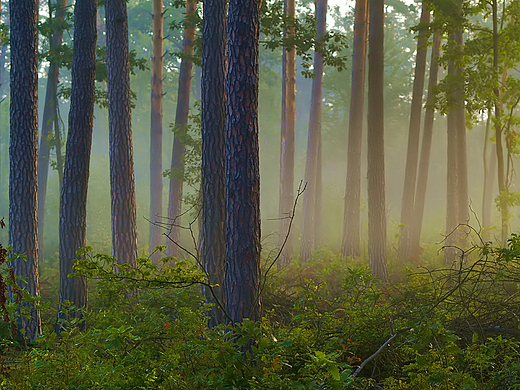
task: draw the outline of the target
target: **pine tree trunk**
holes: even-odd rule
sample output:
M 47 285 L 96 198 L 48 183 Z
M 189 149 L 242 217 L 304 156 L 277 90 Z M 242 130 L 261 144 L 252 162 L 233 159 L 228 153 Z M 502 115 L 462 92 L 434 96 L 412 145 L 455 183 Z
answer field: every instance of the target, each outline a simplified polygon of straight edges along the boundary
M 227 51 L 228 66 L 226 83 L 227 95 L 226 120 L 226 263 L 225 290 L 225 307 L 233 322 L 241 322 L 245 317 L 257 322 L 261 317 L 261 305 L 259 293 L 260 285 L 260 254 L 261 250 L 260 219 L 260 188 L 259 165 L 258 120 L 259 18 L 259 2 L 255 0 L 230 0 L 229 5 L 227 31 L 228 46 Z
M 295 102 L 296 92 L 296 76 L 295 47 L 293 45 L 283 48 L 282 77 L 282 115 L 281 138 L 280 167 L 279 209 L 280 227 L 280 245 L 284 245 L 278 265 L 279 267 L 289 264 L 293 255 L 293 241 L 289 231 L 294 201 L 294 175 L 295 153 L 295 140 L 296 106 Z M 295 16 L 295 0 L 285 0 L 284 5 L 284 13 L 292 20 Z M 288 27 L 285 33 L 288 38 L 294 35 L 294 28 Z
M 213 326 L 224 321 L 224 315 L 217 302 L 224 305 L 224 283 L 225 245 L 225 202 L 226 198 L 225 179 L 225 145 L 226 91 L 225 85 L 226 75 L 226 22 L 227 2 L 223 0 L 205 0 L 202 37 L 202 86 L 201 90 L 202 106 L 202 211 L 200 253 L 201 260 L 208 279 L 208 283 L 214 286 L 212 291 L 208 286 L 202 289 L 207 302 L 214 304 L 210 314 L 209 326 Z
M 411 254 L 411 228 L 414 211 L 414 197 L 415 193 L 419 154 L 419 146 L 423 95 L 425 78 L 427 49 L 427 38 L 426 31 L 419 31 L 412 98 L 409 128 L 407 153 L 401 212 L 401 235 L 399 243 L 399 255 L 400 259 L 406 261 L 410 260 Z M 425 25 L 430 22 L 430 12 L 427 5 L 423 2 L 422 8 L 421 23 Z
M 360 257 L 360 204 L 361 182 L 361 156 L 364 109 L 366 54 L 366 46 L 368 27 L 367 12 L 368 0 L 356 0 L 354 32 L 350 109 L 349 114 L 349 125 L 347 159 L 347 171 L 342 248 L 341 252 L 344 257 Z
M 420 240 L 425 203 L 432 141 L 434 118 L 434 113 L 433 100 L 435 95 L 434 90 L 438 82 L 439 64 L 437 61 L 440 51 L 441 36 L 439 30 L 434 34 L 432 51 L 431 55 L 428 91 L 423 134 L 420 157 L 414 208 L 413 222 L 411 226 L 410 245 L 411 252 L 410 257 L 417 264 L 419 260 L 419 250 Z
M 163 110 L 162 104 L 163 86 L 163 0 L 153 0 L 152 29 L 153 29 L 152 46 L 152 68 L 151 91 L 151 124 L 150 147 L 150 216 L 149 245 L 149 254 L 153 253 L 156 247 L 161 244 L 162 230 L 160 224 L 162 221 L 162 195 L 163 187 L 162 164 L 162 136 L 163 132 L 162 128 Z M 153 256 L 153 260 L 157 260 L 157 256 Z
M 316 244 L 315 229 L 317 215 L 316 214 L 316 202 L 318 187 L 318 166 L 321 165 L 318 161 L 319 149 L 321 138 L 321 121 L 322 107 L 323 85 L 323 72 L 324 66 L 322 56 L 315 50 L 314 57 L 314 77 L 312 82 L 311 103 L 309 121 L 307 152 L 305 175 L 306 188 L 304 193 L 303 208 L 303 228 L 301 243 L 300 258 L 303 263 L 311 257 Z M 326 27 L 327 0 L 317 0 L 316 5 L 317 34 L 316 41 L 325 35 Z
M 174 140 L 172 151 L 171 170 L 169 193 L 168 220 L 170 226 L 166 243 L 168 255 L 177 257 L 185 255 L 176 244 L 180 244 L 181 219 L 184 176 L 184 166 L 185 142 L 188 120 L 190 100 L 192 69 L 193 46 L 195 38 L 195 26 L 193 23 L 193 16 L 196 11 L 196 3 L 192 0 L 186 0 L 186 19 L 188 24 L 185 28 L 184 35 L 183 50 L 184 56 L 181 61 L 179 80 Z
M 109 134 L 112 227 L 112 251 L 118 263 L 134 263 L 137 255 L 136 207 L 131 113 L 131 96 L 129 72 L 128 28 L 126 0 L 105 0 L 105 6 L 107 37 L 107 78 L 108 90 Z
M 368 248 L 369 262 L 374 276 L 386 283 L 388 277 L 386 251 L 387 230 L 386 225 L 385 177 L 384 162 L 384 0 L 370 0 L 369 46 L 368 93 L 368 170 L 367 174 L 368 184 Z
M 9 244 L 12 248 L 12 254 L 25 255 L 25 259 L 17 256 L 11 263 L 16 275 L 27 279 L 17 281 L 21 287 L 26 288 L 29 293 L 36 298 L 40 296 L 38 255 L 37 196 L 38 115 L 37 94 L 38 81 L 37 38 L 38 0 L 17 0 L 10 2 L 11 93 L 10 120 L 10 156 L 9 211 Z M 30 313 L 30 317 L 23 317 L 19 311 L 17 321 L 22 338 L 30 341 L 35 339 L 41 332 L 40 312 L 34 303 L 24 303 Z
M 76 2 L 74 9 L 74 46 L 72 70 L 72 85 L 71 90 L 68 133 L 63 185 L 60 201 L 60 248 L 59 252 L 60 266 L 60 306 L 58 314 L 59 319 L 65 320 L 79 314 L 62 310 L 64 302 L 68 301 L 78 309 L 86 307 L 88 303 L 87 281 L 85 277 L 68 277 L 73 271 L 73 261 L 77 258 L 76 251 L 86 245 L 86 211 L 90 158 L 94 112 L 96 61 L 96 47 L 97 35 L 96 22 L 97 0 L 82 0 Z M 63 324 L 58 321 L 58 332 L 62 329 Z

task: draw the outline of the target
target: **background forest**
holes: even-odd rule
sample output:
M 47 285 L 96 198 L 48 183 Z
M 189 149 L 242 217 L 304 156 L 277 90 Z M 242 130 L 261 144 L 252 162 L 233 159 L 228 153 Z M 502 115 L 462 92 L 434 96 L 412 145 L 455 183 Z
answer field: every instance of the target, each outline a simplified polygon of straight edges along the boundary
M 515 189 L 518 156 L 520 29 L 514 18 L 519 12 L 517 1 L 440 1 L 360 0 L 344 3 L 243 0 L 163 3 L 159 0 L 22 2 L 34 8 L 35 45 L 23 46 L 20 3 L 1 4 L 0 93 L 0 299 L 4 321 L 0 326 L 0 388 L 185 389 L 496 389 L 520 387 L 518 372 L 520 328 L 518 283 L 520 279 L 519 196 Z M 34 63 L 37 97 L 32 104 L 39 145 L 20 140 L 25 115 L 19 71 L 25 63 Z M 34 198 L 16 189 L 24 180 L 25 149 L 38 159 Z M 30 240 L 22 232 L 28 219 L 36 223 Z

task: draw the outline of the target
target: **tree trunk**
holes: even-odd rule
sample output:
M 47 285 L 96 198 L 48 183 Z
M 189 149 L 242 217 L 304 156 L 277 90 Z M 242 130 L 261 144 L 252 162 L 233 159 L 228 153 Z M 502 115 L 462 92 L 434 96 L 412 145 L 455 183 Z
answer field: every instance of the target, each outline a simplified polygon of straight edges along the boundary
M 137 255 L 136 209 L 131 111 L 131 96 L 129 72 L 128 31 L 127 9 L 125 0 L 105 0 L 105 11 L 107 35 L 107 67 L 110 159 L 111 202 L 112 224 L 112 251 L 118 263 L 134 263 Z
M 408 143 L 401 213 L 401 235 L 399 243 L 399 255 L 400 259 L 406 261 L 410 260 L 411 254 L 411 228 L 414 211 L 414 197 L 416 188 L 417 168 L 419 156 L 419 146 L 423 95 L 425 78 L 427 50 L 427 39 L 426 30 L 421 30 L 419 33 L 415 69 L 409 127 Z M 430 21 L 430 12 L 427 5 L 423 2 L 422 9 L 421 24 L 427 25 Z
M 163 92 L 163 0 L 153 0 L 152 29 L 153 27 L 152 48 L 152 68 L 151 91 L 151 126 L 150 149 L 150 212 L 149 251 L 151 255 L 157 246 L 161 245 L 162 237 L 160 224 L 162 215 L 162 193 L 163 187 L 162 164 L 162 124 L 163 114 L 162 115 Z M 158 258 L 155 255 L 154 260 Z
M 255 0 L 230 0 L 229 5 L 227 31 L 228 48 L 227 53 L 228 66 L 226 83 L 227 95 L 226 120 L 226 263 L 225 290 L 225 306 L 232 322 L 241 322 L 245 317 L 257 322 L 261 317 L 261 305 L 259 293 L 260 285 L 260 254 L 261 250 L 260 219 L 260 194 L 258 120 L 259 14 L 259 2 Z
M 216 300 L 223 305 L 224 301 L 225 231 L 226 210 L 225 205 L 225 146 L 226 90 L 225 86 L 226 74 L 226 20 L 227 2 L 223 0 L 206 0 L 203 8 L 202 55 L 202 174 L 201 186 L 202 196 L 202 210 L 200 255 L 204 269 L 208 278 L 208 283 L 214 286 L 212 292 L 210 288 L 204 287 L 203 292 L 208 302 L 214 305 L 210 313 L 209 325 L 213 326 L 224 321 L 224 315 Z
M 282 115 L 281 138 L 280 167 L 279 207 L 280 229 L 280 245 L 284 245 L 278 265 L 280 267 L 289 264 L 293 255 L 293 241 L 289 231 L 294 201 L 294 175 L 295 153 L 295 140 L 296 106 L 295 102 L 296 92 L 296 51 L 294 45 L 283 48 L 282 77 Z M 293 20 L 295 16 L 295 0 L 285 0 L 284 5 L 284 12 L 287 17 Z M 285 32 L 287 38 L 291 38 L 294 34 L 294 29 L 291 25 Z
M 491 111 L 488 111 L 488 117 L 486 122 L 483 157 L 484 169 L 483 197 L 482 204 L 482 226 L 485 230 L 491 226 L 491 214 L 493 202 L 493 193 L 495 178 L 496 167 L 497 163 L 496 144 L 490 141 L 489 136 L 491 125 L 491 118 L 492 116 Z M 484 237 L 488 239 L 487 234 L 484 230 Z M 490 151 L 488 151 L 488 146 L 492 147 Z
M 386 210 L 385 187 L 384 152 L 384 0 L 370 0 L 369 46 L 368 93 L 368 170 L 367 174 L 368 184 L 368 247 L 369 262 L 374 276 L 386 283 L 388 277 L 386 251 Z
M 353 54 L 349 119 L 349 125 L 347 159 L 347 170 L 343 233 L 342 248 L 341 252 L 344 257 L 360 257 L 360 204 L 361 182 L 361 157 L 364 105 L 366 54 L 366 44 L 368 27 L 367 18 L 367 0 L 356 0 L 354 31 Z
M 410 245 L 411 252 L 410 257 L 417 264 L 419 260 L 419 250 L 420 240 L 425 203 L 432 141 L 434 118 L 434 112 L 433 102 L 435 95 L 434 90 L 438 82 L 439 64 L 437 60 L 440 52 L 441 37 L 440 31 L 436 31 L 433 40 L 428 90 L 426 109 L 424 121 L 424 127 L 420 157 L 413 217 L 413 221 L 411 226 Z
M 179 249 L 178 244 L 180 240 L 184 171 L 185 139 L 187 135 L 187 129 L 190 99 L 192 71 L 193 44 L 195 40 L 195 26 L 193 19 L 196 9 L 196 3 L 192 0 L 186 0 L 186 26 L 184 32 L 183 52 L 184 56 L 181 61 L 179 80 L 174 139 L 172 154 L 169 193 L 168 220 L 170 227 L 168 234 L 167 245 L 167 255 L 178 257 L 184 255 Z
M 94 112 L 97 32 L 96 25 L 97 0 L 78 0 L 75 5 L 74 12 L 74 45 L 72 71 L 72 85 L 71 90 L 68 133 L 63 185 L 60 201 L 60 246 L 59 250 L 60 268 L 60 307 L 58 313 L 58 319 L 66 320 L 70 317 L 79 314 L 61 310 L 67 300 L 78 309 L 86 307 L 88 302 L 87 281 L 85 277 L 68 277 L 73 271 L 73 261 L 78 258 L 76 251 L 80 248 L 85 246 L 86 226 L 86 212 L 90 157 Z M 58 321 L 58 332 L 62 329 L 63 324 Z
M 9 244 L 12 248 L 12 253 L 18 255 L 26 254 L 26 258 L 17 257 L 11 263 L 16 276 L 25 277 L 25 281 L 19 280 L 20 287 L 24 287 L 33 297 L 38 298 L 40 293 L 38 261 L 37 191 L 38 118 L 37 91 L 38 81 L 37 38 L 38 0 L 17 0 L 10 2 L 10 16 L 11 26 L 10 33 L 11 67 L 10 146 L 9 220 Z M 34 340 L 41 332 L 41 324 L 40 313 L 35 303 L 25 303 L 31 315 L 23 318 L 18 311 L 19 334 L 26 340 Z
M 323 72 L 324 66 L 322 56 L 315 50 L 314 57 L 314 76 L 312 84 L 311 105 L 310 109 L 307 154 L 305 174 L 306 189 L 304 193 L 303 208 L 303 227 L 300 256 L 301 261 L 305 262 L 312 256 L 312 252 L 315 248 L 316 201 L 318 184 L 317 178 L 318 174 L 318 166 L 321 165 L 318 161 L 319 149 L 321 138 L 321 121 L 322 107 L 323 85 Z M 319 45 L 319 39 L 325 35 L 326 29 L 327 0 L 316 0 L 316 6 L 317 34 L 316 41 Z
M 43 240 L 46 196 L 51 145 L 48 142 L 53 138 L 52 133 L 53 126 L 57 127 L 57 107 L 55 107 L 57 100 L 57 89 L 59 74 L 59 66 L 56 62 L 51 60 L 48 72 L 45 100 L 42 122 L 38 161 L 38 211 L 39 253 L 39 259 L 43 262 Z M 63 30 L 60 29 L 49 36 L 49 49 L 51 53 L 61 46 L 63 39 Z M 63 21 L 67 4 L 67 0 L 61 0 L 55 16 L 58 21 Z M 50 11 L 50 18 L 52 18 L 52 11 Z M 51 6 L 50 0 L 48 5 Z

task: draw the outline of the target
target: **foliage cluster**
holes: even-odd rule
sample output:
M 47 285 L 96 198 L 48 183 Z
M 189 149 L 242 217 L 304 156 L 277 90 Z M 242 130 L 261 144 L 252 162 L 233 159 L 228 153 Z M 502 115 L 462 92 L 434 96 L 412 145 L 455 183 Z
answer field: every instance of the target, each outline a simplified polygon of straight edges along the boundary
M 463 253 L 458 264 L 449 269 L 406 271 L 402 282 L 384 286 L 371 276 L 370 269 L 350 260 L 337 258 L 325 251 L 317 252 L 311 262 L 291 265 L 283 271 L 266 277 L 263 297 L 265 314 L 260 324 L 246 320 L 241 324 L 207 328 L 204 303 L 197 286 L 206 280 L 197 268 L 183 261 L 172 266 L 168 257 L 160 264 L 152 264 L 147 258 L 139 259 L 136 266 L 116 265 L 110 255 L 93 255 L 90 247 L 83 251 L 83 259 L 76 264 L 77 272 L 91 278 L 91 304 L 81 320 L 73 317 L 61 326 L 62 332 L 55 334 L 55 324 L 49 323 L 44 335 L 30 348 L 22 347 L 4 331 L 0 361 L 2 376 L 0 387 L 8 389 L 34 388 L 145 389 L 418 389 L 438 388 L 457 389 L 513 388 L 519 387 L 518 364 L 520 357 L 520 321 L 516 315 L 520 307 L 520 300 L 517 288 L 520 277 L 520 236 L 512 235 L 507 248 L 494 248 L 487 244 Z M 86 331 L 81 331 L 80 321 L 87 321 Z

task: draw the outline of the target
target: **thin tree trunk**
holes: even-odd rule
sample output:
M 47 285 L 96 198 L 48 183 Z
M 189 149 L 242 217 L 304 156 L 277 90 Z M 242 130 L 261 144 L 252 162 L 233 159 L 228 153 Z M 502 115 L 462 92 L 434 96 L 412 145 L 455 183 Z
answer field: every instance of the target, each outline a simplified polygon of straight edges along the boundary
M 387 228 L 386 223 L 385 177 L 384 162 L 384 0 L 370 0 L 369 48 L 368 95 L 368 168 L 367 176 L 368 182 L 368 248 L 369 262 L 374 276 L 386 283 L 388 277 L 386 251 Z
M 202 210 L 200 254 L 203 266 L 212 288 L 204 287 L 203 292 L 208 302 L 213 304 L 210 314 L 209 326 L 214 326 L 224 321 L 224 315 L 217 302 L 224 304 L 225 230 L 226 213 L 225 202 L 226 198 L 225 179 L 225 130 L 226 108 L 226 20 L 227 4 L 226 0 L 205 0 L 203 9 L 202 54 L 202 86 L 201 90 L 202 108 L 202 177 L 201 181 L 202 201 Z
M 351 93 L 349 119 L 349 126 L 347 160 L 347 171 L 342 248 L 341 252 L 344 257 L 358 257 L 360 253 L 360 204 L 361 182 L 361 154 L 364 111 L 365 75 L 366 61 L 366 42 L 368 29 L 367 10 L 368 0 L 356 0 L 354 32 L 352 76 L 351 81 Z
M 74 10 L 74 46 L 72 70 L 72 81 L 67 144 L 63 186 L 60 201 L 60 246 L 59 250 L 60 270 L 60 305 L 58 313 L 59 320 L 67 320 L 73 317 L 79 317 L 79 313 L 71 310 L 63 310 L 63 305 L 68 301 L 77 309 L 86 308 L 88 302 L 87 277 L 68 277 L 73 271 L 73 262 L 78 256 L 75 251 L 86 245 L 86 211 L 90 158 L 94 113 L 97 32 L 96 25 L 97 0 L 81 0 L 76 2 Z M 58 321 L 58 331 L 69 326 Z M 84 322 L 82 328 L 86 327 Z
M 11 93 L 10 120 L 10 161 L 9 206 L 9 242 L 13 254 L 21 255 L 25 254 L 25 258 L 17 256 L 11 263 L 16 276 L 23 277 L 24 281 L 18 279 L 18 284 L 36 298 L 40 296 L 38 250 L 37 200 L 38 117 L 37 91 L 38 81 L 37 38 L 38 0 L 17 0 L 10 2 Z M 36 303 L 21 303 L 30 314 L 27 318 L 18 311 L 19 335 L 26 340 L 33 341 L 41 332 L 41 318 Z
M 410 260 L 411 254 L 411 228 L 414 211 L 414 198 L 416 187 L 417 172 L 418 166 L 421 117 L 426 66 L 427 48 L 427 39 L 426 30 L 420 30 L 418 39 L 415 69 L 410 116 L 407 153 L 401 212 L 401 235 L 399 243 L 399 258 L 406 261 Z M 421 24 L 425 25 L 430 22 L 430 12 L 426 3 L 423 0 L 421 20 Z
M 125 0 L 105 0 L 105 6 L 107 37 L 107 67 L 109 126 L 111 199 L 112 227 L 112 251 L 118 263 L 135 263 L 137 252 L 136 207 L 131 112 L 131 99 L 129 63 L 127 9 Z
M 491 121 L 492 115 L 491 111 L 488 111 L 488 117 L 486 121 L 483 156 L 484 170 L 483 196 L 482 205 L 482 227 L 485 229 L 491 227 L 491 214 L 493 202 L 493 191 L 495 179 L 495 174 L 497 162 L 496 144 L 490 141 L 489 136 L 491 128 Z M 486 232 L 484 231 L 485 236 L 487 236 Z M 491 149 L 488 150 L 490 145 Z
M 312 252 L 315 248 L 316 199 L 317 191 L 318 159 L 321 136 L 321 120 L 323 88 L 323 72 L 324 66 L 322 56 L 315 50 L 314 57 L 314 76 L 312 84 L 311 101 L 309 120 L 308 142 L 305 175 L 306 188 L 304 193 L 303 208 L 303 229 L 301 243 L 300 258 L 302 262 L 306 261 L 312 256 Z M 316 18 L 318 27 L 316 40 L 318 45 L 321 37 L 325 36 L 326 26 L 327 0 L 316 0 Z
M 153 30 L 152 45 L 152 68 L 151 91 L 151 125 L 150 148 L 150 216 L 149 245 L 149 253 L 152 254 L 156 247 L 161 244 L 161 228 L 159 224 L 162 213 L 162 195 L 163 187 L 162 164 L 162 129 L 163 109 L 162 105 L 163 101 L 163 22 L 163 0 L 153 0 L 152 28 Z M 155 261 L 158 256 L 154 256 Z
M 231 320 L 236 323 L 248 318 L 252 321 L 259 321 L 261 317 L 260 284 L 260 254 L 261 250 L 260 217 L 260 187 L 259 164 L 258 119 L 258 79 L 259 57 L 259 2 L 255 0 L 231 0 L 229 3 L 227 33 L 228 46 L 227 51 L 228 66 L 226 83 L 227 97 L 226 120 L 226 268 L 225 283 L 225 306 Z
M 292 212 L 294 200 L 294 175 L 295 141 L 296 107 L 295 103 L 296 91 L 296 64 L 295 59 L 296 51 L 294 45 L 283 48 L 282 78 L 282 120 L 281 141 L 280 164 L 279 212 L 280 224 L 280 233 L 281 245 L 286 240 L 278 266 L 288 265 L 293 255 L 293 241 L 289 231 L 290 217 Z M 295 0 L 285 0 L 284 5 L 284 12 L 292 20 L 295 16 Z M 289 26 L 286 32 L 286 37 L 291 38 L 294 34 L 294 28 Z
M 419 249 L 427 186 L 432 141 L 434 118 L 434 112 L 433 102 L 435 94 L 434 90 L 438 82 L 439 64 L 437 60 L 440 52 L 441 36 L 440 31 L 436 31 L 434 35 L 431 60 L 427 100 L 420 158 L 414 209 L 413 222 L 411 226 L 410 246 L 411 252 L 410 258 L 417 264 L 419 260 Z
M 53 126 L 57 127 L 57 101 L 57 89 L 59 74 L 59 67 L 56 61 L 51 61 L 48 71 L 47 83 L 41 131 L 38 160 L 38 215 L 39 249 L 39 258 L 42 262 L 44 257 L 43 246 L 43 242 L 45 211 L 45 206 L 48 176 L 50 155 L 50 146 L 49 141 L 53 138 L 52 134 Z M 50 52 L 51 53 L 61 46 L 63 39 L 63 30 L 59 29 L 49 37 Z M 67 5 L 67 0 L 61 0 L 56 12 L 55 18 L 60 22 L 64 21 L 65 9 Z M 50 9 L 50 18 L 52 18 L 52 12 Z M 49 0 L 49 8 L 51 8 L 51 3 Z M 61 191 L 61 180 L 60 182 L 60 193 Z M 56 151 L 58 150 L 56 144 Z
M 183 188 L 184 178 L 184 169 L 185 139 L 187 135 L 187 129 L 190 99 L 192 71 L 192 61 L 190 57 L 193 56 L 193 46 L 195 39 L 195 25 L 193 19 L 196 9 L 196 2 L 192 0 L 186 0 L 186 24 L 184 32 L 183 52 L 184 56 L 181 61 L 179 80 L 174 139 L 172 154 L 169 194 L 168 221 L 170 225 L 167 242 L 167 255 L 178 257 L 184 255 L 177 245 L 180 240 Z

